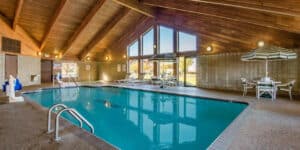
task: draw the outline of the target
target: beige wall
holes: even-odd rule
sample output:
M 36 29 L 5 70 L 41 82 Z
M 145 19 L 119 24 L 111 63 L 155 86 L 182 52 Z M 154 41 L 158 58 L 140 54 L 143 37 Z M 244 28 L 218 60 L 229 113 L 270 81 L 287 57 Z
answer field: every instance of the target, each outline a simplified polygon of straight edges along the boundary
M 37 57 L 27 56 L 23 56 L 19 55 L 18 58 L 18 77 L 21 82 L 23 85 L 24 86 L 40 84 L 41 82 L 41 77 L 40 79 L 41 71 L 41 59 Z M 38 80 L 32 80 L 32 75 L 37 76 L 39 77 L 35 78 Z
M 2 38 L 3 36 L 21 41 L 21 55 L 19 54 L 15 54 L 18 55 L 18 75 L 20 80 L 23 85 L 24 86 L 36 84 L 40 84 L 40 79 L 39 77 L 37 81 L 31 83 L 31 75 L 40 75 L 40 58 L 36 57 L 32 57 L 32 56 L 36 56 L 36 52 L 40 50 L 39 49 L 36 43 L 36 41 L 33 41 L 21 27 L 17 26 L 16 30 L 14 32 L 11 28 L 7 23 L 2 20 L 4 19 L 0 19 L 0 72 L 0 83 L 3 84 L 5 76 L 5 52 L 4 54 L 1 48 L 2 48 Z
M 2 88 L 2 84 L 4 83 L 5 73 L 5 59 L 4 54 L 1 54 L 0 52 L 0 78 L 1 90 Z
M 94 62 L 85 62 L 87 63 L 82 62 L 78 62 L 79 72 L 79 80 L 82 81 L 95 81 L 99 80 L 98 73 L 99 70 L 98 63 Z M 88 67 L 89 66 L 91 67 Z
M 122 69 L 122 65 L 126 65 L 124 61 L 119 61 L 121 62 L 115 61 L 113 62 L 105 62 L 99 63 L 99 79 L 105 81 L 114 81 L 120 79 L 124 79 L 126 75 L 126 71 Z M 117 72 L 117 68 L 118 64 L 121 65 L 121 72 Z
M 244 77 L 248 79 L 257 79 L 261 77 L 265 76 L 265 62 L 244 62 L 240 60 L 243 53 L 225 53 L 227 54 L 209 55 L 203 55 L 198 57 L 197 74 L 197 86 L 205 88 L 218 89 L 241 91 L 241 85 L 240 78 Z M 295 79 L 297 80 L 295 88 L 295 92 L 300 93 L 300 58 L 294 60 L 282 61 L 269 62 L 269 76 L 273 79 L 280 81 L 285 82 Z
M 39 84 L 41 83 L 40 79 L 41 69 L 40 71 L 41 65 L 40 58 L 36 57 L 28 56 L 23 56 L 19 55 L 18 58 L 18 77 L 23 86 L 34 85 Z M 1 86 L 4 82 L 5 78 L 5 56 L 4 54 L 0 54 L 0 80 Z M 36 81 L 32 81 L 31 79 L 31 75 L 39 75 L 39 76 Z M 1 87 L 2 89 L 2 86 Z

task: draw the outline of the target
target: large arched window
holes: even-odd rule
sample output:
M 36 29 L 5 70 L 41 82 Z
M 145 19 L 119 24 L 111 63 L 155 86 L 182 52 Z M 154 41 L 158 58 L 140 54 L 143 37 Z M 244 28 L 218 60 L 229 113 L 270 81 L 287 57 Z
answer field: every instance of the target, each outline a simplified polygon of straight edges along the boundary
M 128 72 L 130 72 L 132 77 L 136 78 L 144 76 L 145 79 L 151 79 L 152 76 L 168 76 L 177 78 L 185 83 L 189 83 L 184 77 L 191 79 L 190 75 L 195 74 L 195 71 L 190 71 L 193 66 L 195 69 L 195 65 L 190 65 L 190 63 L 185 63 L 185 58 L 189 62 L 189 59 L 196 60 L 195 57 L 197 54 L 198 42 L 197 35 L 189 33 L 173 28 L 162 25 L 155 25 L 139 35 L 137 37 L 134 42 L 130 43 L 127 48 L 128 57 Z M 161 57 L 165 54 L 170 54 L 174 53 L 177 58 L 177 63 L 172 62 L 175 60 L 167 61 L 162 61 L 156 57 Z M 187 58 L 186 56 L 192 57 L 193 56 L 194 58 Z M 155 62 L 150 60 L 155 60 Z M 193 83 L 197 81 L 193 81 Z

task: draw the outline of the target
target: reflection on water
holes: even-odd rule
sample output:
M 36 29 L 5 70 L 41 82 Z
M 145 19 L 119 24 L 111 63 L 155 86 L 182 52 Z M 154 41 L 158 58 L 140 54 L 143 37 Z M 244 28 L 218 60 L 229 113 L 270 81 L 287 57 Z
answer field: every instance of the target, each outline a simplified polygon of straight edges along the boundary
M 102 138 L 116 146 L 122 149 L 134 150 L 149 149 L 206 149 L 211 143 L 246 106 L 242 104 L 230 103 L 180 96 L 147 92 L 117 88 L 111 88 L 107 87 L 99 88 L 93 88 L 81 87 L 77 93 L 72 96 L 72 92 L 56 90 L 47 90 L 40 93 L 27 94 L 28 97 L 41 104 L 46 107 L 49 107 L 56 103 L 63 103 L 70 107 L 74 107 L 94 125 L 95 129 L 95 135 Z M 69 116 L 65 115 L 63 116 L 75 123 L 78 123 Z M 108 103 L 112 107 L 107 107 Z

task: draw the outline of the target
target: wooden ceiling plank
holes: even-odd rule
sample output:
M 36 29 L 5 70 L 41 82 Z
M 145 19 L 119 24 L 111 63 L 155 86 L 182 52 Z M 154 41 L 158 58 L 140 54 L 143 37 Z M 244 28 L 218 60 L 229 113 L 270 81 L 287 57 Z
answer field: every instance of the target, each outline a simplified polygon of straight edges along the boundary
M 92 9 L 90 10 L 81 23 L 76 29 L 71 37 L 70 37 L 65 46 L 64 49 L 65 50 L 63 55 L 65 55 L 70 49 L 77 38 L 80 34 L 86 27 L 88 24 L 97 13 L 99 10 L 103 5 L 106 0 L 98 0 Z
M 257 11 L 264 12 L 281 15 L 291 16 L 296 17 L 300 17 L 300 12 L 290 9 L 282 9 L 273 7 L 269 7 L 263 4 L 263 2 L 262 2 L 259 4 L 253 4 L 236 1 L 220 0 L 190 0 L 188 1 L 193 1 L 201 3 L 205 3 L 217 5 L 234 7 L 239 8 L 240 8 Z M 279 3 L 278 5 L 280 5 Z
M 136 0 L 112 0 L 115 2 L 126 7 L 138 12 L 149 17 L 155 18 L 156 14 L 155 10 L 152 8 L 144 5 Z
M 104 24 L 104 28 L 99 31 L 89 43 L 82 51 L 79 55 L 79 59 L 81 60 L 85 58 L 88 54 L 97 44 L 98 43 L 109 33 L 118 22 L 130 12 L 130 10 L 124 7 L 119 11 L 118 11 L 117 15 L 112 18 L 105 26 Z
M 191 1 L 189 3 L 185 2 L 183 2 L 180 0 L 143 0 L 143 3 L 146 5 L 152 6 L 169 9 L 180 11 L 197 14 L 199 15 L 203 15 L 211 17 L 219 18 L 232 21 L 246 23 L 259 26 L 267 27 L 280 30 L 298 33 L 300 33 L 300 27 L 294 25 L 295 23 L 296 22 L 287 21 L 285 22 L 287 25 L 278 24 L 276 21 L 276 16 L 273 16 L 269 17 L 271 21 L 269 21 L 262 17 L 266 17 L 265 15 L 260 15 L 262 16 L 260 19 L 259 16 L 255 17 L 249 17 L 247 18 L 243 16 L 245 15 L 238 15 L 240 14 L 233 15 L 233 14 L 238 12 L 232 12 L 232 10 L 221 9 L 220 8 L 207 5 L 201 5 L 200 3 Z M 258 15 L 258 12 L 254 12 L 257 14 Z
M 56 25 L 58 19 L 61 14 L 62 11 L 66 4 L 68 0 L 61 0 L 61 1 L 52 18 L 46 31 L 42 41 L 41 40 L 40 49 L 43 50 L 46 44 L 47 39 L 48 39 L 51 32 L 55 26 L 55 23 Z
M 14 18 L 13 25 L 12 26 L 13 30 L 15 30 L 19 19 L 20 17 L 21 12 L 24 2 L 24 0 L 19 0 L 17 4 L 17 5 Z

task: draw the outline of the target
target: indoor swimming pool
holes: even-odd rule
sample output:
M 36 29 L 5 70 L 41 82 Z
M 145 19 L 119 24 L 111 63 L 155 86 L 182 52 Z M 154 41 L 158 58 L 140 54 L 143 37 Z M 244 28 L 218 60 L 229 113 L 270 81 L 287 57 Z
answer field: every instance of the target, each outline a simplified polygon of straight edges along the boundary
M 215 100 L 211 99 L 183 96 L 123 88 L 111 87 L 76 87 L 78 88 L 45 89 L 37 92 L 25 93 L 24 96 L 28 99 L 39 104 L 45 108 L 49 108 L 55 104 L 61 103 L 74 108 L 84 116 L 95 128 L 95 135 L 118 148 L 125 150 L 168 149 L 184 149 L 193 150 L 206 149 L 221 133 L 247 106 L 247 104 Z M 63 117 L 75 124 L 79 123 L 69 115 L 64 113 Z M 88 127 L 84 126 L 87 131 Z

